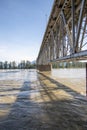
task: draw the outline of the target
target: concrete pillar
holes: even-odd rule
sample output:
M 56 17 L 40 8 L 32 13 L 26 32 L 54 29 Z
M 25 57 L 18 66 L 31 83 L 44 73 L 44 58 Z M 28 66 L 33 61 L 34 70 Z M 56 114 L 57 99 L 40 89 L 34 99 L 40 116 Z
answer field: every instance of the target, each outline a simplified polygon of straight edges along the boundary
M 50 64 L 46 65 L 38 65 L 37 68 L 39 71 L 51 71 L 52 67 L 52 65 Z

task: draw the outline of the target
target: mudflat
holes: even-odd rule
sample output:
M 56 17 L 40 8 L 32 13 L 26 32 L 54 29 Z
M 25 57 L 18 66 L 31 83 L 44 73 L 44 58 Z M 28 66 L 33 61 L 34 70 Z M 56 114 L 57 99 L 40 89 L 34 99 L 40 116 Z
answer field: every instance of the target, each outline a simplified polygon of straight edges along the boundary
M 23 71 L 17 70 L 19 71 L 7 71 L 5 75 L 6 77 L 0 80 L 0 130 L 51 130 L 87 130 L 87 100 L 84 94 L 81 94 L 79 90 L 77 89 L 73 89 L 73 84 L 66 85 L 69 83 L 65 83 L 68 81 L 62 79 L 60 80 L 51 77 L 49 73 L 40 73 L 35 70 L 21 70 Z M 78 87 L 76 85 L 74 80 L 74 88 Z M 6 72 L 1 72 L 4 73 Z M 81 85 L 80 83 L 79 86 Z

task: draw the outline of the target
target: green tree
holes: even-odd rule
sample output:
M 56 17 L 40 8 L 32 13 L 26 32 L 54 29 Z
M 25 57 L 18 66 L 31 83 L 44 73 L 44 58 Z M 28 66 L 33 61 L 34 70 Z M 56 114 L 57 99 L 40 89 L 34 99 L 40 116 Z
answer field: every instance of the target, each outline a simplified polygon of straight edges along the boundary
M 3 62 L 0 62 L 0 69 L 3 69 Z
M 5 61 L 4 64 L 4 69 L 8 69 L 8 61 Z

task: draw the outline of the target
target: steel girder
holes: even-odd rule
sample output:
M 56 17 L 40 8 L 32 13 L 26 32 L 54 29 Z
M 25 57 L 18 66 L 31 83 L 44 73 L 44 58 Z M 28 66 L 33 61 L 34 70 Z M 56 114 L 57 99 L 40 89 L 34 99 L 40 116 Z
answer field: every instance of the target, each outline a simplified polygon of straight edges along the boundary
M 58 61 L 63 60 L 63 61 L 75 59 L 78 60 L 78 59 L 81 60 L 87 59 L 87 0 L 55 0 L 53 6 L 50 16 L 45 33 L 43 39 L 39 53 L 37 60 L 37 64 L 47 64 L 50 62 Z

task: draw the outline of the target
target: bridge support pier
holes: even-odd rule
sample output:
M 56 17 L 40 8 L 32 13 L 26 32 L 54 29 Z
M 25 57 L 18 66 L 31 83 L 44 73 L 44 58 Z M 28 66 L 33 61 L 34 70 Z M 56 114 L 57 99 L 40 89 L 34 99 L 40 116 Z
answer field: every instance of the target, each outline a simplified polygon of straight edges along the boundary
M 38 65 L 37 68 L 39 71 L 51 71 L 52 67 L 52 65 L 50 64 L 46 65 Z

